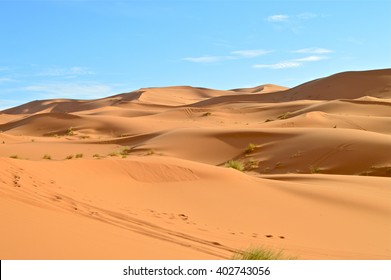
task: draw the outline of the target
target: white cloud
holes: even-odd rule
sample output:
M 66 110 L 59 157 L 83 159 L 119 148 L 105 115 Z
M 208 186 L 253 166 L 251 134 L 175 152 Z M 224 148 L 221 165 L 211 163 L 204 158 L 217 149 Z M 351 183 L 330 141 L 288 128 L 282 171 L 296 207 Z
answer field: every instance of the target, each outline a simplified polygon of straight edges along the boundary
M 203 56 L 199 57 L 188 57 L 183 59 L 191 62 L 200 63 L 208 63 L 215 62 L 223 60 L 225 60 L 225 57 L 221 56 Z
M 273 51 L 268 51 L 260 49 L 254 49 L 252 50 L 243 50 L 233 51 L 232 50 L 231 55 L 223 56 L 209 56 L 191 57 L 187 57 L 182 59 L 184 60 L 197 63 L 210 63 L 214 62 L 230 60 L 234 60 L 244 58 L 252 58 L 267 54 Z
M 299 67 L 303 64 L 299 62 L 288 61 L 284 61 L 286 62 L 281 62 L 273 64 L 257 64 L 252 67 L 257 68 L 261 68 L 276 69 L 280 69 L 295 68 Z
M 16 81 L 12 79 L 7 77 L 0 77 L 0 83 L 11 82 Z
M 325 56 L 308 56 L 306 57 L 294 59 L 291 61 L 302 62 L 311 62 L 323 60 L 328 58 L 324 57 Z
M 267 21 L 272 22 L 283 22 L 288 21 L 289 17 L 290 16 L 286 15 L 279 14 L 277 15 L 272 15 L 268 17 L 267 16 Z
M 295 53 L 299 53 L 316 54 L 321 54 L 332 53 L 333 51 L 328 49 L 322 48 L 303 48 L 305 49 L 301 49 L 292 51 L 291 52 Z
M 268 51 L 260 49 L 255 49 L 257 50 L 243 50 L 233 51 L 230 53 L 236 56 L 250 58 L 256 57 L 270 53 L 272 51 Z
M 112 90 L 110 86 L 102 84 L 94 83 L 61 83 L 63 84 L 55 83 L 48 83 L 46 84 L 42 84 L 27 86 L 20 89 L 23 91 L 30 92 L 34 92 L 38 99 L 64 98 L 85 99 L 105 97 L 112 94 Z
M 68 68 L 54 67 L 46 69 L 38 73 L 38 76 L 51 76 L 55 77 L 62 76 L 74 76 L 87 75 L 91 75 L 95 73 L 93 72 L 87 68 L 83 67 L 75 66 Z

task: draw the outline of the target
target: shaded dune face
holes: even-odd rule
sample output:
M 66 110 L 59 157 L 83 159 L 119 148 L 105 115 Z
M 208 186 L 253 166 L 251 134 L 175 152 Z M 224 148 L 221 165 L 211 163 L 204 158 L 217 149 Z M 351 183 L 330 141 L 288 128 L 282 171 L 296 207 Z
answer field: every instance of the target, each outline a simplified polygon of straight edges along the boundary
M 62 99 L 35 101 L 0 112 L 0 212 L 3 230 L 0 234 L 0 259 L 228 259 L 239 250 L 264 245 L 283 250 L 300 259 L 391 259 L 391 148 L 391 69 L 379 70 L 341 73 L 309 82 L 290 89 L 269 84 L 243 89 L 219 90 L 182 86 L 143 89 L 94 100 L 72 100 Z

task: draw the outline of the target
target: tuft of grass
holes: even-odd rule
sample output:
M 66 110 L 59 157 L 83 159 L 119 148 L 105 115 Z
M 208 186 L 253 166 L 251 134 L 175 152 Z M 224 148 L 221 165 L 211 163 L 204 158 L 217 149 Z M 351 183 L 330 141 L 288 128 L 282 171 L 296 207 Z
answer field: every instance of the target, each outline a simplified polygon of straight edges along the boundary
M 284 119 L 288 119 L 291 114 L 290 112 L 285 112 L 287 113 L 282 114 L 277 117 L 277 119 L 284 120 Z
M 244 251 L 237 252 L 233 257 L 234 260 L 293 260 L 297 259 L 296 257 L 288 256 L 284 254 L 283 250 L 277 250 L 277 251 L 270 248 L 262 247 L 259 247 L 255 248 L 250 248 Z
M 149 149 L 146 154 L 147 155 L 151 155 L 155 154 L 155 153 L 154 149 Z
M 83 154 L 81 153 L 77 154 L 76 153 L 75 158 L 83 158 Z
M 65 133 L 65 135 L 69 136 L 73 136 L 75 133 L 73 127 L 71 127 L 67 129 Z
M 248 154 L 253 152 L 258 146 L 252 143 L 251 143 L 249 144 L 248 145 L 246 149 L 245 148 L 245 153 Z
M 213 114 L 210 112 L 205 112 L 205 113 L 201 115 L 204 117 L 210 116 Z
M 73 158 L 73 155 L 68 155 L 65 159 L 69 160 Z
M 237 170 L 242 171 L 244 170 L 244 166 L 243 163 L 240 162 L 235 160 L 229 160 L 225 165 L 225 167 L 232 168 Z
M 45 154 L 43 157 L 43 159 L 51 160 L 52 159 L 50 155 L 49 154 Z
M 309 168 L 311 173 L 313 174 L 318 173 L 320 173 L 321 169 L 318 167 L 314 166 L 310 166 Z
M 10 158 L 17 159 L 19 159 L 18 155 L 11 155 Z
M 111 152 L 109 155 L 109 156 L 114 157 L 115 156 L 119 156 L 119 153 L 117 152 Z
M 120 152 L 119 154 L 123 156 L 126 156 L 130 153 L 131 149 L 130 147 L 123 147 Z
M 267 119 L 263 122 L 267 123 L 265 122 L 270 122 L 274 120 L 272 119 Z
M 251 159 L 249 159 L 246 163 L 245 165 L 245 169 L 248 170 L 250 170 L 254 169 L 259 168 L 259 160 Z
M 100 155 L 99 154 L 95 154 L 94 153 L 93 158 L 100 158 Z

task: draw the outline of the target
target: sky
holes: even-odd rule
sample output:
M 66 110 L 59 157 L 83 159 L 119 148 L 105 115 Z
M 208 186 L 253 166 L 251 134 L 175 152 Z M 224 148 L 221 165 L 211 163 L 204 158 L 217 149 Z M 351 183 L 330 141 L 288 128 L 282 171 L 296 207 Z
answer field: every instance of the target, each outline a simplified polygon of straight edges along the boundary
M 145 87 L 184 85 L 221 89 L 248 87 L 269 83 L 292 87 L 311 80 L 331 75 L 339 72 L 391 68 L 391 0 L 344 0 L 340 1 L 312 0 L 292 0 L 288 1 L 272 0 L 122 0 L 0 0 L 0 110 L 35 100 L 59 98 L 90 99 L 104 97 Z

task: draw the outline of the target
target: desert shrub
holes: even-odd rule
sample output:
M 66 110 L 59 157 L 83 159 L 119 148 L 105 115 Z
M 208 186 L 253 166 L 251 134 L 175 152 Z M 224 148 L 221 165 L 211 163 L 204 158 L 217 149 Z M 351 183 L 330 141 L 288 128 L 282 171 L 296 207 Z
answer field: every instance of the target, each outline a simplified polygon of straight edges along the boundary
M 318 167 L 314 166 L 310 166 L 309 168 L 311 173 L 313 174 L 318 173 L 322 170 Z
M 259 160 L 256 160 L 251 158 L 251 159 L 248 160 L 245 165 L 245 169 L 248 170 L 255 169 L 259 167 Z
M 286 112 L 286 113 L 280 115 L 276 118 L 281 120 L 285 119 L 290 118 L 288 117 L 292 114 L 290 112 Z
M 249 144 L 248 145 L 246 149 L 245 148 L 245 153 L 247 154 L 253 152 L 257 147 L 258 146 L 252 143 L 251 143 Z
M 123 156 L 126 156 L 130 153 L 131 149 L 130 147 L 123 147 L 120 152 L 119 154 Z
M 65 133 L 65 135 L 69 136 L 73 136 L 75 133 L 72 127 L 71 127 L 67 129 Z
M 237 252 L 233 257 L 233 259 L 238 260 L 292 260 L 296 259 L 296 257 L 288 256 L 283 253 L 283 250 L 277 250 L 277 251 L 270 248 L 262 247 L 258 247 L 256 248 L 250 248 L 244 251 Z
M 51 160 L 51 156 L 49 154 L 45 154 L 43 157 L 43 159 Z
M 244 170 L 244 166 L 243 163 L 242 163 L 238 161 L 233 160 L 229 160 L 225 165 L 225 167 L 237 169 L 236 170 L 242 171 Z
M 75 158 L 82 158 L 83 156 L 83 154 L 81 153 L 77 154 L 76 153 Z
M 73 158 L 73 155 L 68 155 L 65 159 L 69 160 Z

